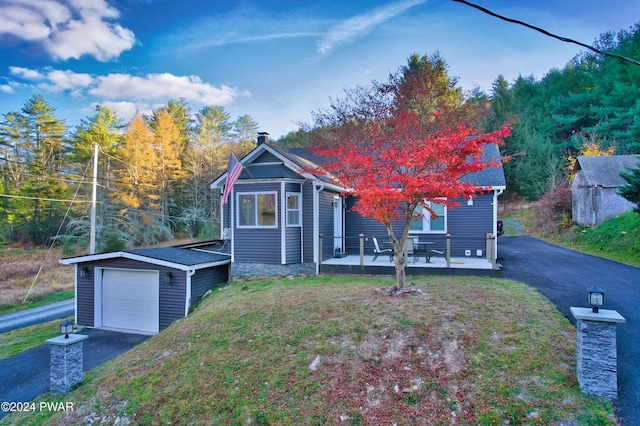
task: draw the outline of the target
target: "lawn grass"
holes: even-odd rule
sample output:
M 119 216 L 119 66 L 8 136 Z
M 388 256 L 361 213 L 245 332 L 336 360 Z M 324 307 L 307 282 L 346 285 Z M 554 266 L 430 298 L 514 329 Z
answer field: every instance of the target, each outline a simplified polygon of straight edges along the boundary
M 633 212 L 627 212 L 617 217 L 609 220 L 595 228 L 583 227 L 576 227 L 573 231 L 572 241 L 574 241 L 587 252 L 595 254 L 600 254 L 612 258 L 621 262 L 631 264 L 640 267 L 640 214 Z
M 413 281 L 421 291 L 399 297 L 382 296 L 374 289 L 392 284 L 391 278 L 359 276 L 322 276 L 241 281 L 213 293 L 189 316 L 125 354 L 92 370 L 77 389 L 64 396 L 45 395 L 36 401 L 74 401 L 74 413 L 41 412 L 8 416 L 11 424 L 113 424 L 117 418 L 137 424 L 254 424 L 301 425 L 418 424 L 439 425 L 462 424 L 496 425 L 511 424 L 616 424 L 609 400 L 586 396 L 579 391 L 575 369 L 575 330 L 547 299 L 526 285 L 502 279 L 458 277 L 420 277 Z M 309 368 L 317 360 L 317 370 Z
M 0 360 L 2 360 L 18 354 L 27 350 L 32 349 L 45 343 L 46 340 L 58 336 L 60 329 L 60 319 L 45 323 L 36 325 L 0 334 Z

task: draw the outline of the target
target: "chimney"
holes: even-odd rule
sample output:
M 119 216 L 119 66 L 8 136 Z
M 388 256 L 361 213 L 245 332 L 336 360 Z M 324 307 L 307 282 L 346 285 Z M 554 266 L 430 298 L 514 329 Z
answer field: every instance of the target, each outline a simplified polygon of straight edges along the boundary
M 264 143 L 270 142 L 269 141 L 269 134 L 266 132 L 258 132 L 257 144 L 258 146 Z

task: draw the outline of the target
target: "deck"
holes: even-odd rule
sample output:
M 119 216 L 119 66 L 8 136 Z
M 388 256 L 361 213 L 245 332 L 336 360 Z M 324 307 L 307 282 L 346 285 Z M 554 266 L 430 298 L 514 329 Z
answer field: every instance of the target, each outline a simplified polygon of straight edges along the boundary
M 414 263 L 413 259 L 409 258 L 405 269 L 406 275 L 469 275 L 500 276 L 501 264 L 496 264 L 495 268 L 485 257 L 451 257 L 448 266 L 446 257 L 432 257 L 430 262 L 425 262 L 424 257 Z M 379 274 L 392 275 L 396 273 L 394 263 L 389 261 L 389 256 L 378 256 L 374 263 L 372 254 L 365 254 L 362 259 L 362 265 L 360 255 L 349 255 L 345 257 L 328 259 L 323 261 L 320 269 L 320 273 L 328 273 Z

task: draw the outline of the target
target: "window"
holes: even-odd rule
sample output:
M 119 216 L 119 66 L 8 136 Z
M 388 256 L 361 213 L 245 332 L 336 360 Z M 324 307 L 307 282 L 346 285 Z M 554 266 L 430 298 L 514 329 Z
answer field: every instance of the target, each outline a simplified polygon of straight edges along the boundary
M 286 222 L 287 226 L 301 226 L 301 193 L 287 193 L 287 198 L 286 209 L 287 207 L 286 216 Z
M 239 193 L 237 197 L 238 201 L 238 215 L 237 222 L 239 227 L 277 227 L 277 215 L 276 192 L 272 193 Z
M 425 210 L 421 205 L 416 209 L 416 213 L 422 214 L 424 211 L 424 217 L 417 219 L 410 224 L 410 232 L 419 233 L 446 233 L 446 226 L 447 210 L 444 204 L 429 202 L 427 203 L 437 216 L 437 218 L 433 219 L 430 212 Z

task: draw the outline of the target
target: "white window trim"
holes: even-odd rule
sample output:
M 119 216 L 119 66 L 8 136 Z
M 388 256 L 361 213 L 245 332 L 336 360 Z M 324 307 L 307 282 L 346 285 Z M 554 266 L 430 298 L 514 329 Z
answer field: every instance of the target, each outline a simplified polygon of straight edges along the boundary
M 446 234 L 448 226 L 448 210 L 446 205 L 444 205 L 444 215 L 443 213 L 444 221 L 444 230 L 434 230 L 436 231 L 431 230 L 431 217 L 430 213 L 424 214 L 422 219 L 423 223 L 423 230 L 411 230 L 410 228 L 409 234 Z M 431 204 L 431 202 L 425 202 L 425 204 Z M 446 200 L 443 197 L 442 200 Z M 435 204 L 440 204 L 439 202 Z
M 302 194 L 299 192 L 287 192 L 285 195 L 285 202 L 286 210 L 285 215 L 286 227 L 302 227 Z M 298 208 L 296 209 L 288 209 L 288 196 L 296 196 L 298 199 L 298 204 L 297 202 Z M 289 212 L 293 212 L 297 210 L 298 216 L 298 224 L 289 224 Z
M 236 227 L 243 229 L 278 229 L 278 214 L 277 191 L 253 191 L 251 192 L 240 192 L 236 193 Z M 247 195 L 253 195 L 257 197 L 259 195 L 274 195 L 275 199 L 274 207 L 275 211 L 274 215 L 275 219 L 274 221 L 274 225 L 264 226 L 266 225 L 258 225 L 257 219 L 259 212 L 257 211 L 258 207 L 257 199 L 255 204 L 256 212 L 256 225 L 240 225 L 240 213 L 241 209 L 239 200 L 241 196 L 245 196 Z

